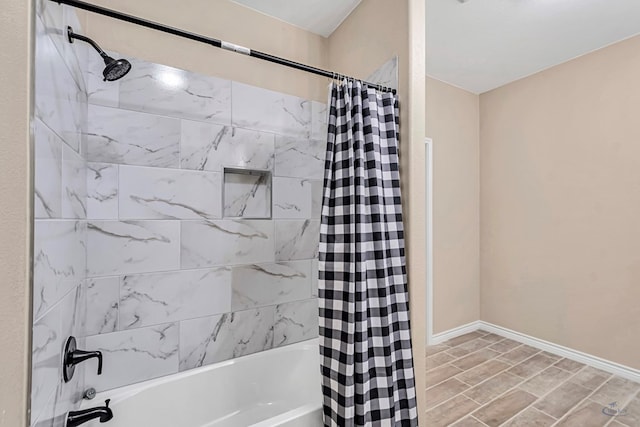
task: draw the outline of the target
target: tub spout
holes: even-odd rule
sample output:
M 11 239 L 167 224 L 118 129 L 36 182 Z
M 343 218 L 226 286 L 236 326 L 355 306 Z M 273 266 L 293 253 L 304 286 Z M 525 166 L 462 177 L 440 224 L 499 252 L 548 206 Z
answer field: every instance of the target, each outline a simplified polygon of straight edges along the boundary
M 109 406 L 110 399 L 105 400 L 105 406 L 101 407 L 96 407 L 78 411 L 70 411 L 67 416 L 65 427 L 74 427 L 79 426 L 95 418 L 99 418 L 100 423 L 105 423 L 113 418 L 113 414 Z

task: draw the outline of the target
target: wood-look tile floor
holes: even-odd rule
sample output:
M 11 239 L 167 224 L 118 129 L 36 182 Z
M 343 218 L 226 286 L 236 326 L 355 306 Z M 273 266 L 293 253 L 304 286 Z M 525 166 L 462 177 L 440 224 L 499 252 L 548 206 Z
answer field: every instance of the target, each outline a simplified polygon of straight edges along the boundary
M 616 376 L 600 370 L 526 345 L 516 341 L 483 331 L 476 331 L 427 348 L 426 353 L 427 409 L 425 426 L 486 427 L 640 427 L 640 384 Z

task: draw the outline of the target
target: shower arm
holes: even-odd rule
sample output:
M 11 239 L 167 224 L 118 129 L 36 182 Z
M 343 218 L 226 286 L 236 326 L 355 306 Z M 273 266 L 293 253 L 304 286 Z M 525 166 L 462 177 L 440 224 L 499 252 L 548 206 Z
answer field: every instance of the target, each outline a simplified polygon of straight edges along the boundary
M 71 26 L 67 26 L 67 32 L 68 40 L 71 44 L 76 39 L 85 42 L 89 44 L 104 58 L 109 57 L 99 45 L 94 41 L 88 37 L 78 34 L 74 32 Z

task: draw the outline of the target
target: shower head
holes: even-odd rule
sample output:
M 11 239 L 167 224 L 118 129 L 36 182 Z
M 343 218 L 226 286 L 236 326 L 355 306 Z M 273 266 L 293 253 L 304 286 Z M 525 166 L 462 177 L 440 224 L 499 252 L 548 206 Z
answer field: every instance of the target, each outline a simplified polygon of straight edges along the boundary
M 125 76 L 132 68 L 131 63 L 125 59 L 120 59 L 116 60 L 105 53 L 95 41 L 85 36 L 77 34 L 73 31 L 72 27 L 68 26 L 67 31 L 68 39 L 70 43 L 73 43 L 75 39 L 83 41 L 89 44 L 100 54 L 104 61 L 105 65 L 103 72 L 104 81 L 115 81 Z
M 125 59 L 120 59 L 116 60 L 108 56 L 104 58 L 106 66 L 103 71 L 104 81 L 113 81 L 117 80 L 121 78 L 129 72 L 132 66 L 131 66 L 130 62 Z

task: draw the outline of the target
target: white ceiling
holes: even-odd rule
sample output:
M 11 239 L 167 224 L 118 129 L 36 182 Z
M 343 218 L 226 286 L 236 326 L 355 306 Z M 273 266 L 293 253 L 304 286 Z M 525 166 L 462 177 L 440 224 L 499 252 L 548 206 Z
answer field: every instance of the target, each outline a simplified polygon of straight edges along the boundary
M 427 74 L 441 80 L 476 93 L 481 93 L 640 33 L 640 0 L 471 0 L 461 3 L 457 0 L 427 0 Z
M 237 3 L 246 6 L 270 16 L 274 17 L 314 33 L 327 37 L 332 33 L 353 10 L 357 7 L 361 0 L 231 0 Z

